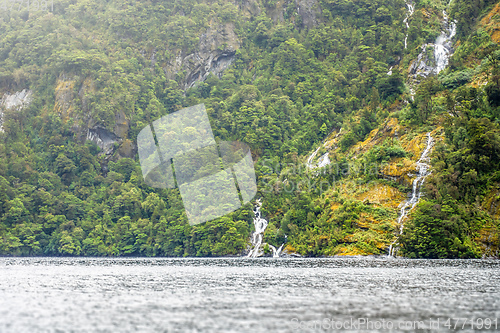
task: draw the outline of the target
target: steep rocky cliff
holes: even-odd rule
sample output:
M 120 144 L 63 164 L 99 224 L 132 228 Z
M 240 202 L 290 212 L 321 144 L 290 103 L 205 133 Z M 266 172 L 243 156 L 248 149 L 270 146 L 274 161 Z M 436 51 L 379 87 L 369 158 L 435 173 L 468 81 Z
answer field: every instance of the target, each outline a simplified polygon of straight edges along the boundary
M 500 140 L 498 122 L 500 103 L 498 52 L 494 44 L 486 58 L 488 42 L 497 40 L 497 8 L 490 0 L 453 0 L 460 11 L 440 0 L 357 0 L 335 1 L 304 0 L 180 1 L 72 1 L 61 2 L 54 13 L 0 13 L 0 87 L 2 131 L 0 141 L 0 254 L 217 256 L 242 254 L 254 229 L 259 229 L 259 241 L 278 255 L 279 248 L 309 256 L 391 254 L 404 249 L 402 227 L 409 231 L 405 241 L 417 244 L 407 255 L 415 257 L 471 257 L 498 255 L 500 228 L 498 182 Z M 154 190 L 143 181 L 135 145 L 137 136 L 147 125 L 169 113 L 203 102 L 215 137 L 219 140 L 246 142 L 251 148 L 259 187 L 259 210 L 268 224 L 265 230 L 252 222 L 252 205 L 204 225 L 190 227 L 178 190 Z M 460 24 L 455 37 L 452 22 L 456 22 L 473 22 L 470 37 Z M 470 18 L 470 1 L 486 6 Z
M 135 143 L 129 138 L 130 122 L 131 113 L 124 110 L 115 109 L 114 121 L 106 126 L 93 116 L 93 108 L 88 97 L 96 92 L 95 84 L 90 77 L 84 79 L 73 74 L 60 73 L 57 80 L 54 93 L 55 97 L 54 111 L 59 115 L 64 122 L 69 122 L 73 130 L 82 141 L 89 140 L 96 143 L 108 158 L 134 157 L 136 150 Z M 178 50 L 175 58 L 162 68 L 168 80 L 176 80 L 184 90 L 188 89 L 205 80 L 209 74 L 221 77 L 225 70 L 229 68 L 234 61 L 236 53 L 241 43 L 235 32 L 235 27 L 233 23 L 214 24 L 198 37 L 199 42 L 194 52 L 187 53 L 183 50 Z M 256 11 L 256 4 L 248 3 L 245 8 L 249 8 L 250 15 Z M 151 57 L 151 65 L 155 64 L 155 52 L 153 51 Z
M 225 24 L 216 24 L 199 36 L 199 43 L 194 53 L 185 54 L 183 50 L 179 50 L 174 60 L 167 65 L 164 69 L 169 79 L 175 79 L 176 75 L 181 73 L 182 79 L 181 85 L 185 89 L 193 87 L 197 82 L 204 81 L 210 73 L 220 77 L 223 73 L 234 61 L 236 52 L 240 46 L 240 42 L 234 30 L 234 24 L 229 23 Z
M 14 92 L 10 94 L 5 92 L 0 100 L 0 131 L 3 131 L 3 119 L 4 113 L 9 111 L 12 112 L 17 112 L 21 110 L 29 105 L 32 99 L 32 90 L 24 89 L 21 91 Z

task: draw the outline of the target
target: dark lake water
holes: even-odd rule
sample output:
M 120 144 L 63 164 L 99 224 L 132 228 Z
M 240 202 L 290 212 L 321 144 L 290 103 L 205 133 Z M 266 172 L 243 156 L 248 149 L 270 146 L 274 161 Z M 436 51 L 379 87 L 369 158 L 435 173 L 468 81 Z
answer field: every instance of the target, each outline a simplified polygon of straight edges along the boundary
M 466 332 L 481 331 L 500 332 L 500 261 L 476 260 L 453 261 L 449 260 L 410 260 L 378 258 L 309 259 L 234 258 L 212 259 L 146 259 L 66 258 L 0 258 L 0 332 L 340 332 Z M 454 318 L 463 318 L 458 323 Z

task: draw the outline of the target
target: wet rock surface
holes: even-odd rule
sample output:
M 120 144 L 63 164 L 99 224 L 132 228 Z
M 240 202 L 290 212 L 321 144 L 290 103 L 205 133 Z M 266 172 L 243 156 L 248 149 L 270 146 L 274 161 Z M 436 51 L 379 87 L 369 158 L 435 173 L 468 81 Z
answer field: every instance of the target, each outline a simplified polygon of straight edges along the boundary
M 11 93 L 5 93 L 0 100 L 0 132 L 3 131 L 3 116 L 5 111 L 10 110 L 20 110 L 29 105 L 32 99 L 32 91 L 27 89 L 23 89 L 23 90 Z
M 456 23 L 449 18 L 445 9 L 443 12 L 443 28 L 441 33 L 437 38 L 435 42 L 422 45 L 421 47 L 421 51 L 416 60 L 410 65 L 409 72 L 410 85 L 414 91 L 415 90 L 415 86 L 419 84 L 421 80 L 431 75 L 437 75 L 447 67 L 450 58 L 453 54 L 453 39 L 456 34 Z
M 187 72 L 181 85 L 185 89 L 191 88 L 198 82 L 204 81 L 210 73 L 219 77 L 221 77 L 223 73 L 234 61 L 236 53 L 240 46 L 240 42 L 234 31 L 234 26 L 231 22 L 227 24 L 214 26 L 209 29 L 204 33 L 200 35 L 198 48 L 194 53 L 186 54 L 182 51 L 178 51 L 177 56 L 165 69 L 168 79 L 174 79 L 177 74 L 183 71 Z

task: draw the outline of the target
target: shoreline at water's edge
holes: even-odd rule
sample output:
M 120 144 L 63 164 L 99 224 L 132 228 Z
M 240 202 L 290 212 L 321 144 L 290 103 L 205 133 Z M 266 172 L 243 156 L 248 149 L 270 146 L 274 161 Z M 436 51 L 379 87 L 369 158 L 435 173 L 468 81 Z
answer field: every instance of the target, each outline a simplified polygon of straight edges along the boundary
M 239 259 L 250 259 L 254 260 L 263 259 L 378 259 L 401 260 L 408 260 L 412 261 L 425 260 L 439 260 L 462 261 L 500 261 L 500 257 L 468 258 L 465 259 L 461 258 L 411 258 L 399 256 L 377 255 L 345 255 L 323 256 L 304 256 L 296 254 L 298 255 L 290 255 L 275 257 L 267 255 L 254 258 L 250 258 L 245 255 L 206 256 L 187 256 L 183 257 L 169 256 L 49 256 L 51 255 L 29 256 L 0 255 L 0 259 L 11 258 L 63 258 L 86 259 Z

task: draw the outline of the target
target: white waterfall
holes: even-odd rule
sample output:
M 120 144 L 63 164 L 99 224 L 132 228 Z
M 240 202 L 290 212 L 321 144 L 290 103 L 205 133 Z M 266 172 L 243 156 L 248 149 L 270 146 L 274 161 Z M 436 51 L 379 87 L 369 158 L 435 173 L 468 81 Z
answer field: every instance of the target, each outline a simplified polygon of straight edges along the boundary
M 268 224 L 267 220 L 263 219 L 261 215 L 262 199 L 258 199 L 256 202 L 253 212 L 254 212 L 254 217 L 253 221 L 255 229 L 254 233 L 252 235 L 251 242 L 254 248 L 248 253 L 247 257 L 255 258 L 259 255 L 260 247 L 262 244 L 263 237 Z
M 415 6 L 412 2 L 411 0 L 410 1 L 406 0 L 405 3 L 408 9 L 407 14 L 403 22 L 405 23 L 407 32 L 406 32 L 404 44 L 405 45 L 405 49 L 407 49 L 407 43 L 408 35 L 409 25 L 408 21 L 410 17 L 414 14 Z
M 456 33 L 456 23 L 449 20 L 446 10 L 443 10 L 443 30 L 434 43 L 426 44 L 422 45 L 421 53 L 419 55 L 417 59 L 413 64 L 410 71 L 416 81 L 419 76 L 426 77 L 432 74 L 438 75 L 449 63 L 449 58 L 453 55 L 452 40 Z M 427 58 L 426 51 L 428 47 L 434 48 L 434 58 L 431 65 L 429 65 L 429 59 Z M 450 6 L 451 0 L 448 6 Z
M 273 245 L 269 245 L 269 246 L 273 252 L 273 257 L 275 258 L 279 258 L 279 257 L 284 245 L 284 242 L 277 250 Z
M 262 244 L 264 233 L 267 227 L 268 223 L 261 215 L 262 199 L 258 199 L 256 202 L 253 212 L 254 212 L 254 217 L 253 221 L 255 229 L 254 233 L 252 234 L 251 243 L 253 247 L 248 254 L 247 257 L 251 258 L 255 258 L 262 255 L 260 248 Z M 274 258 L 279 258 L 285 244 L 284 242 L 278 249 L 272 245 L 268 244 L 269 248 L 272 250 Z M 285 234 L 285 243 L 287 237 Z
M 314 169 L 315 167 L 312 163 L 312 161 L 317 154 L 321 146 L 320 146 L 311 154 L 307 160 L 306 165 L 308 169 Z
M 409 213 L 416 205 L 420 199 L 421 195 L 421 188 L 425 181 L 425 179 L 430 173 L 430 165 L 425 162 L 429 162 L 429 154 L 434 144 L 434 140 L 429 132 L 427 135 L 427 142 L 426 147 L 417 163 L 417 173 L 412 185 L 412 195 L 410 199 L 404 202 L 401 208 L 399 216 L 397 222 L 399 226 L 399 232 L 398 236 L 390 245 L 388 254 L 391 256 L 393 255 L 393 246 L 398 240 L 403 231 L 404 226 L 403 221 Z
M 443 23 L 444 29 L 435 41 L 434 50 L 435 61 L 436 65 L 435 70 L 435 74 L 439 74 L 443 70 L 445 69 L 449 62 L 449 58 L 451 57 L 452 53 L 452 40 L 456 33 L 456 23 L 452 21 L 450 23 L 446 10 L 443 10 Z M 451 0 L 448 6 L 450 6 Z
M 331 160 L 329 158 L 329 154 L 328 152 L 322 155 L 319 159 L 317 164 L 313 164 L 312 162 L 321 148 L 322 147 L 324 147 L 328 144 L 325 142 L 315 150 L 308 158 L 306 162 L 306 167 L 311 170 L 324 167 L 330 164 L 331 164 Z M 339 137 L 342 131 L 342 127 L 334 138 L 335 139 Z
M 421 46 L 421 51 L 417 58 L 413 63 L 410 68 L 409 84 L 410 88 L 410 95 L 412 100 L 417 86 L 420 82 L 421 78 L 425 78 L 431 75 L 436 75 L 446 68 L 453 53 L 452 40 L 456 34 L 456 23 L 449 19 L 446 9 L 443 12 L 443 29 L 441 33 L 437 38 L 434 43 L 425 44 Z M 434 49 L 433 59 L 428 59 L 427 50 L 430 47 Z M 452 1 L 447 4 L 447 9 L 451 5 Z
M 329 158 L 329 157 L 328 153 L 326 153 L 320 157 L 318 163 L 317 167 L 320 168 L 324 167 L 330 164 L 331 162 Z
M 324 154 L 318 159 L 318 163 L 313 165 L 312 161 L 315 157 L 322 146 L 320 146 L 310 155 L 306 163 L 306 167 L 309 169 L 314 170 L 312 169 L 322 168 L 330 164 L 332 162 L 329 158 L 329 154 L 328 152 Z

